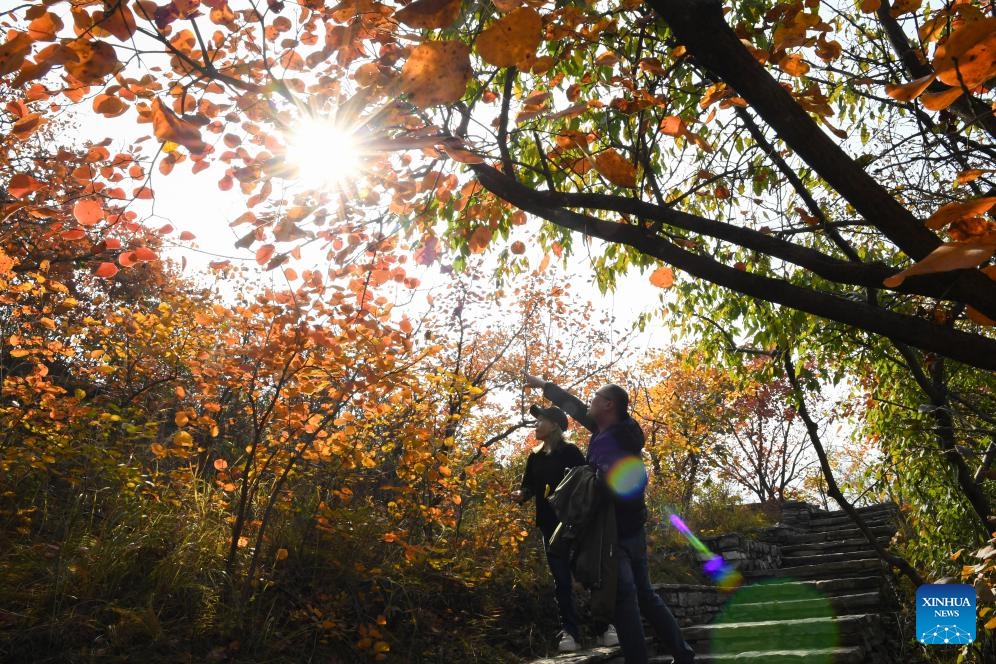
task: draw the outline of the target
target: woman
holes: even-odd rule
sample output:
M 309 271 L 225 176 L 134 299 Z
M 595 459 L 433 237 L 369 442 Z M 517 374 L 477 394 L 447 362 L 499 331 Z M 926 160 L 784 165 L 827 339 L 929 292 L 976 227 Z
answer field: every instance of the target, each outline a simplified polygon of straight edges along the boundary
M 581 641 L 573 595 L 571 570 L 568 559 L 551 553 L 549 546 L 550 539 L 559 522 L 547 499 L 562 479 L 569 468 L 585 464 L 585 457 L 575 445 L 564 440 L 564 433 L 568 427 L 568 418 L 562 410 L 555 407 L 543 408 L 533 404 L 529 411 L 536 419 L 535 434 L 540 443 L 532 451 L 527 459 L 520 487 L 511 493 L 512 499 L 519 504 L 535 497 L 536 513 L 535 521 L 542 534 L 547 560 L 555 583 L 555 594 L 560 614 L 561 624 L 558 647 L 559 652 L 571 652 L 579 650 Z M 605 643 L 610 638 L 608 632 L 599 639 L 600 644 Z

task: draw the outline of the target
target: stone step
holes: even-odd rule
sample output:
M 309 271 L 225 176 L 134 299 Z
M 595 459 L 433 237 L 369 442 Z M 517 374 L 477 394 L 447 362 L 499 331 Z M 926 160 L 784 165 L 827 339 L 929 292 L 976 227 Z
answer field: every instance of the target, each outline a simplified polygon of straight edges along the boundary
M 836 562 L 864 560 L 871 558 L 877 558 L 877 553 L 873 550 L 848 551 L 840 552 L 818 553 L 811 555 L 782 555 L 782 567 L 792 567 L 805 566 Z
M 854 539 L 817 543 L 787 544 L 781 547 L 782 556 L 797 556 L 814 555 L 821 553 L 854 552 L 867 551 L 870 555 L 866 557 L 876 556 L 874 547 L 863 537 Z M 884 538 L 879 538 L 880 543 L 887 543 Z
M 825 579 L 795 580 L 773 578 L 757 581 L 750 587 L 763 586 L 767 591 L 784 595 L 810 591 L 816 592 L 823 596 L 829 597 L 870 592 L 881 593 L 885 586 L 885 578 L 880 575 L 848 577 Z M 805 590 L 799 590 L 799 586 Z
M 695 659 L 696 664 L 723 664 L 727 662 L 769 664 L 866 664 L 864 649 L 860 647 L 840 647 L 836 648 L 786 650 L 758 650 L 726 655 L 713 655 L 707 654 L 697 655 Z M 668 658 L 659 660 L 661 663 L 672 660 Z
M 814 531 L 805 531 L 785 536 L 783 542 L 786 545 L 821 542 L 837 542 L 863 538 L 864 534 L 860 529 L 852 528 L 850 529 L 828 531 L 824 530 Z M 897 530 L 895 526 L 871 526 L 869 529 L 873 535 L 886 541 L 890 540 Z
M 895 520 L 899 517 L 899 511 L 895 506 L 887 505 L 878 505 L 864 508 L 858 508 L 855 510 L 860 519 L 873 519 L 887 518 Z M 820 510 L 810 513 L 809 518 L 810 521 L 819 520 L 851 520 L 850 514 L 843 510 L 825 511 Z
M 895 504 L 889 503 L 882 503 L 873 505 L 855 508 L 855 510 L 862 518 L 870 516 L 882 515 L 883 514 L 894 515 L 898 514 L 898 508 Z M 808 517 L 812 519 L 819 518 L 849 518 L 848 513 L 844 509 L 826 510 L 817 508 L 808 510 Z M 807 515 L 806 510 L 793 510 L 790 505 L 786 505 L 786 514 L 791 517 L 797 515 Z
M 731 604 L 728 613 L 738 622 L 824 617 L 859 614 L 882 610 L 883 602 L 881 592 L 877 591 L 827 597 L 819 595 L 797 599 L 784 599 L 780 596 L 772 593 L 770 598 L 757 597 L 758 601 Z
M 725 655 L 754 651 L 771 651 L 822 648 L 858 647 L 863 645 L 864 635 L 881 621 L 880 616 L 873 614 L 857 614 L 834 617 L 802 618 L 798 619 L 720 623 L 691 627 L 684 630 L 685 639 L 699 652 Z
M 864 576 L 883 572 L 883 565 L 878 558 L 864 558 L 866 559 L 848 560 L 810 565 L 797 566 L 763 570 L 750 570 L 742 572 L 743 576 L 748 579 L 756 579 L 776 577 L 780 578 L 809 579 L 834 578 Z

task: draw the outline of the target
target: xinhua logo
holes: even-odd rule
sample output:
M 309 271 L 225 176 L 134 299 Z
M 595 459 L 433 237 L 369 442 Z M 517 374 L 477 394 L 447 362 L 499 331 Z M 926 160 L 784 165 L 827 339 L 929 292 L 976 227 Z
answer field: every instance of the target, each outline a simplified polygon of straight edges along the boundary
M 974 642 L 976 635 L 976 592 L 973 586 L 960 584 L 927 584 L 918 587 L 916 597 L 916 631 L 920 642 L 924 644 L 968 644 Z

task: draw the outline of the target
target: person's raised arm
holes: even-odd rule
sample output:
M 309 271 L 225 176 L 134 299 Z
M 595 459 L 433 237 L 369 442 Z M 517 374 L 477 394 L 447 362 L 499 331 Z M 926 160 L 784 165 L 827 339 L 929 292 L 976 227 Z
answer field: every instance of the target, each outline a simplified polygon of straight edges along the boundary
M 577 397 L 551 382 L 524 372 L 524 379 L 526 386 L 530 388 L 543 390 L 543 396 L 554 404 L 587 429 L 593 433 L 597 431 L 595 423 L 587 414 L 587 405 Z

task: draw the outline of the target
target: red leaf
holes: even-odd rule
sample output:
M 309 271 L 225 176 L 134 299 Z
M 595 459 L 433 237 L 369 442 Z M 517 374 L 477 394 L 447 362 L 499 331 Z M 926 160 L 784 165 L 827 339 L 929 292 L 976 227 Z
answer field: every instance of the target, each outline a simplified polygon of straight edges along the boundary
M 40 182 L 31 176 L 19 173 L 11 177 L 8 186 L 8 193 L 16 198 L 21 198 L 44 187 Z
M 133 252 L 135 260 L 140 261 L 154 261 L 158 259 L 157 253 L 146 247 L 138 247 Z
M 60 235 L 63 239 L 73 241 L 82 239 L 86 237 L 86 233 L 83 229 L 79 228 L 74 228 L 62 232 Z
M 119 270 L 113 263 L 107 262 L 102 262 L 94 272 L 95 276 L 103 278 L 110 278 L 117 274 Z
M 104 211 L 99 201 L 92 199 L 82 199 L 77 201 L 73 208 L 73 215 L 82 226 L 92 226 L 98 223 L 104 219 Z
M 133 266 L 135 261 L 134 252 L 128 252 L 121 253 L 118 257 L 118 263 L 123 267 L 129 267 Z
M 196 236 L 190 231 L 184 231 L 179 234 L 179 239 L 183 241 L 189 241 L 195 239 Z

